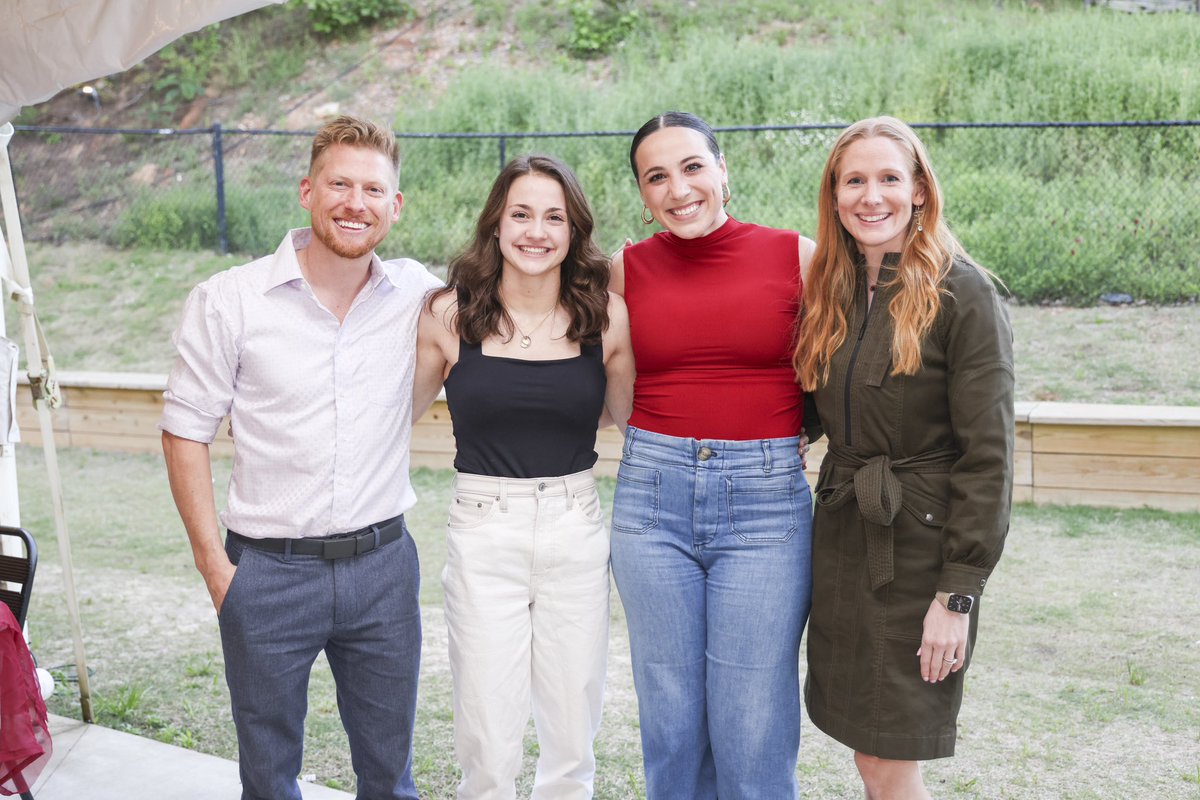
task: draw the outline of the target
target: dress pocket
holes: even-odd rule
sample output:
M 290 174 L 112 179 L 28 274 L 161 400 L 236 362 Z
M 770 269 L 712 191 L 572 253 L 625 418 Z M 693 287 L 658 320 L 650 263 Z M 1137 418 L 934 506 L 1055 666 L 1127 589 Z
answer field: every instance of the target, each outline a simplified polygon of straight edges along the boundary
M 656 526 L 658 522 L 661 478 L 659 470 L 632 466 L 622 462 L 619 468 L 612 517 L 612 526 L 614 531 L 631 534 L 644 534 Z
M 448 527 L 456 529 L 466 529 L 480 526 L 493 516 L 497 512 L 499 504 L 495 496 L 480 493 L 468 492 L 456 492 L 449 508 Z
M 731 476 L 726 481 L 730 529 L 741 541 L 749 543 L 776 543 L 789 541 L 798 529 L 795 495 L 795 475 L 769 476 Z

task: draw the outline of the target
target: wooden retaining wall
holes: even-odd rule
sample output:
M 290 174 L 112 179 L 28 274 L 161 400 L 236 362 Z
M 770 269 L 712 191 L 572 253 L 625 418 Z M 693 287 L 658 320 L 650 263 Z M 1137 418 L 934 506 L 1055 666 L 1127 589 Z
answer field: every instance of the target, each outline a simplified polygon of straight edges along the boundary
M 1175 511 L 1200 511 L 1200 407 L 1128 406 L 1039 402 L 1016 404 L 1015 499 L 1019 501 L 1123 507 L 1149 507 Z M 64 404 L 53 414 L 57 445 L 131 452 L 161 452 L 160 435 L 156 425 L 161 411 L 165 377 L 157 374 L 59 372 Z M 413 428 L 412 461 L 413 467 L 450 468 L 454 447 L 447 406 L 440 399 Z M 621 456 L 621 438 L 614 428 L 607 428 L 597 438 L 597 474 L 614 476 Z M 18 389 L 18 419 L 25 444 L 41 444 L 40 431 L 26 385 Z M 813 446 L 809 459 L 809 478 L 814 481 L 825 450 L 822 440 Z M 223 425 L 213 451 L 222 454 L 233 453 L 227 425 Z

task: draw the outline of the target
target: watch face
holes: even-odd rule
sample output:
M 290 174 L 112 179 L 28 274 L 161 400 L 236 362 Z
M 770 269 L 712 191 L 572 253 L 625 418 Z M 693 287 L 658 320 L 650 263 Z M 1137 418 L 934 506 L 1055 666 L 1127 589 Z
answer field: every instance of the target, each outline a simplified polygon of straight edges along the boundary
M 948 610 L 959 613 L 969 613 L 973 605 L 973 597 L 969 595 L 950 594 L 948 598 L 947 605 Z

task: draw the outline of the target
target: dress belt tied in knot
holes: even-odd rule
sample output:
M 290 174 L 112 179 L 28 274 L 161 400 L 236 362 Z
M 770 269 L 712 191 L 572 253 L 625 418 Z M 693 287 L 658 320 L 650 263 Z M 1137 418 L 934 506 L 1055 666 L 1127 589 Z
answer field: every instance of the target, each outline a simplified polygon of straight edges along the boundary
M 831 443 L 826 456 L 834 465 L 855 468 L 854 476 L 840 483 L 820 490 L 815 497 L 817 504 L 836 511 L 855 498 L 864 524 L 868 569 L 873 592 L 894 579 L 893 547 L 893 522 L 902 505 L 904 489 L 896 473 L 945 473 L 959 457 L 958 451 L 946 448 L 928 451 L 894 461 L 885 454 L 866 459 Z

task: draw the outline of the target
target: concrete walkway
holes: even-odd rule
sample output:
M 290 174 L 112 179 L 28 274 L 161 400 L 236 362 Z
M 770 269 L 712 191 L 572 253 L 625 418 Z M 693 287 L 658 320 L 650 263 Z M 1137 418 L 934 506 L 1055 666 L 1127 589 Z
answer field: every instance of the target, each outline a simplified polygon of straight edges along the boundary
M 240 796 L 238 765 L 234 762 L 72 719 L 51 715 L 49 719 L 54 754 L 33 789 L 34 800 L 212 800 L 237 800 Z M 353 795 L 312 784 L 300 783 L 304 800 L 352 800 Z

